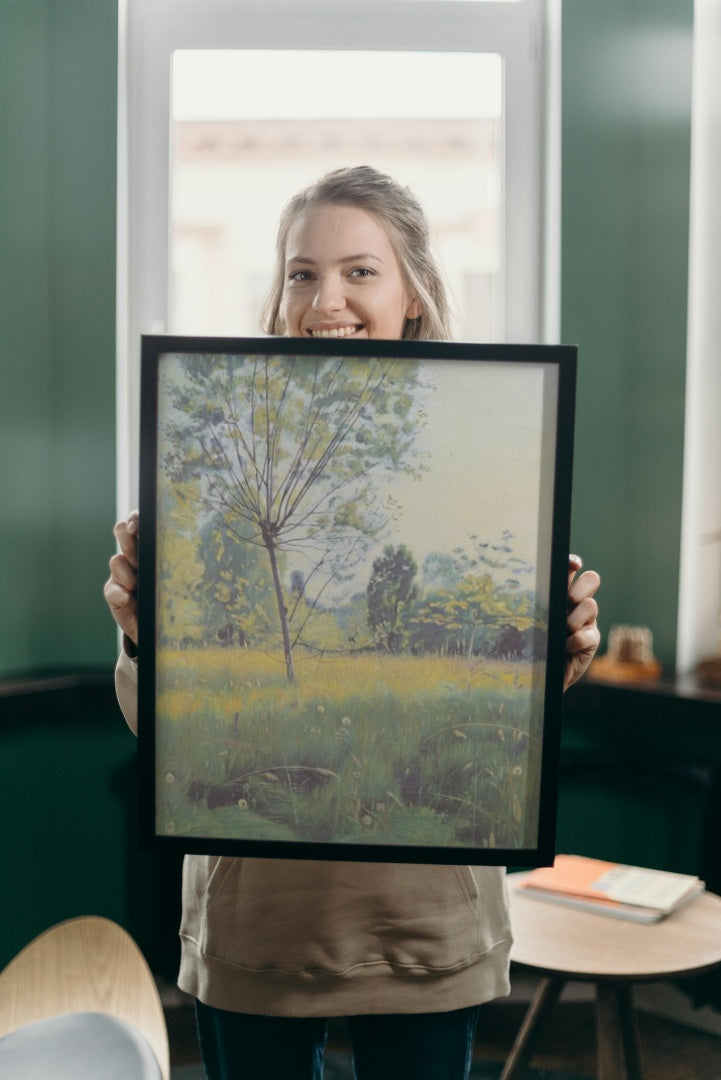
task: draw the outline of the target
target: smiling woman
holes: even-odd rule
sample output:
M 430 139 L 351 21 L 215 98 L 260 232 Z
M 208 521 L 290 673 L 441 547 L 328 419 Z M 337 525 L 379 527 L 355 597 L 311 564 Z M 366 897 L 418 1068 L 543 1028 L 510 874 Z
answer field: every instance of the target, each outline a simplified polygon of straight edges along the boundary
M 403 277 L 390 241 L 384 229 L 376 219 L 359 207 L 323 205 L 308 210 L 288 233 L 286 260 L 287 272 L 282 304 L 282 317 L 288 334 L 300 336 L 400 338 L 407 320 L 419 317 L 421 307 Z
M 363 166 L 333 171 L 292 198 L 281 217 L 277 238 L 275 276 L 267 304 L 264 327 L 268 333 L 304 336 L 396 338 L 445 340 L 452 336 L 448 304 L 441 274 L 431 254 L 428 224 L 419 201 L 411 191 L 379 171 Z
M 220 762 L 220 775 L 181 775 L 172 761 L 160 766 L 164 787 L 226 812 L 227 783 L 234 787 L 233 824 L 268 829 L 307 828 L 350 838 L 329 870 L 314 846 L 294 849 L 301 861 L 263 858 L 256 838 L 246 857 L 189 854 L 184 864 L 181 987 L 195 997 L 201 1046 L 209 1077 L 241 1072 L 254 1080 L 301 1074 L 320 1077 L 328 1014 L 368 1020 L 352 1037 L 358 1080 L 447 1080 L 468 1075 L 479 1004 L 508 992 L 509 925 L 499 843 L 501 824 L 528 865 L 521 785 L 536 795 L 541 695 L 552 680 L 537 682 L 533 642 L 525 671 L 511 670 L 509 702 L 469 684 L 479 638 L 487 617 L 515 613 L 526 630 L 552 623 L 562 634 L 553 650 L 556 693 L 583 673 L 597 646 L 595 593 L 599 578 L 566 556 L 567 535 L 553 549 L 555 605 L 520 594 L 518 575 L 496 588 L 477 532 L 468 564 L 457 544 L 440 563 L 457 574 L 458 597 L 444 590 L 421 611 L 415 649 L 398 619 L 379 612 L 379 591 L 388 600 L 387 568 L 403 565 L 404 587 L 393 602 L 410 603 L 418 594 L 406 582 L 414 564 L 407 547 L 387 548 L 373 562 L 374 673 L 363 681 L 381 695 L 368 706 L 347 697 L 347 669 L 322 668 L 344 695 L 338 701 L 327 684 L 303 715 L 298 660 L 313 658 L 306 644 L 311 619 L 319 615 L 322 661 L 337 610 L 314 605 L 303 563 L 335 588 L 380 539 L 397 509 L 378 486 L 384 474 L 423 472 L 414 439 L 426 413 L 415 406 L 418 350 L 440 360 L 454 347 L 447 342 L 379 341 L 378 333 L 430 338 L 442 307 L 433 298 L 442 281 L 421 269 L 432 260 L 415 222 L 417 202 L 400 184 L 371 168 L 337 170 L 291 200 L 278 250 L 280 306 L 288 336 L 231 347 L 210 364 L 213 346 L 190 339 L 145 338 L 175 369 L 167 380 L 144 379 L 144 430 L 165 439 L 143 492 L 140 515 L 115 526 L 122 553 L 112 558 L 105 594 L 121 628 L 131 627 L 139 596 L 142 656 L 124 652 L 118 667 L 118 692 L 132 727 L 160 684 L 173 691 L 174 669 L 158 663 L 155 582 L 138 583 L 137 572 L 172 572 L 179 560 L 157 558 L 152 550 L 155 494 L 163 467 L 170 483 L 161 494 L 188 493 L 193 512 L 227 520 L 231 535 L 261 554 L 271 602 L 263 613 L 248 589 L 249 654 L 272 646 L 294 695 L 288 713 L 276 718 L 262 701 L 251 746 L 246 727 L 259 675 L 233 687 L 221 741 L 201 710 L 192 713 L 203 761 Z M 403 668 L 390 664 L 404 648 L 414 668 L 436 653 L 438 621 L 461 671 L 457 691 L 438 703 L 417 700 L 418 680 L 410 681 L 411 703 L 386 725 L 386 701 Z M 401 842 L 433 829 L 432 867 L 418 866 L 417 844 L 400 866 Z M 379 862 L 364 838 L 376 821 L 392 835 L 390 861 Z M 438 842 L 469 839 L 485 865 L 474 871 Z M 337 341 L 309 340 L 311 332 L 347 328 L 372 340 L 344 342 L 342 359 Z M 353 606 L 333 655 L 354 661 Z M 391 755 L 374 736 L 378 724 L 398 741 L 401 755 L 381 774 Z M 299 758 L 268 744 L 277 732 L 294 743 L 303 734 Z M 168 837 L 189 850 L 174 811 L 163 821 Z M 358 190 L 385 193 L 382 208 L 372 212 Z M 482 803 L 487 789 L 502 790 L 502 804 L 490 811 Z M 171 394 L 165 415 L 153 394 L 162 381 Z M 551 485 L 562 508 L 571 494 L 567 481 Z M 505 538 L 497 553 L 510 573 L 513 552 Z M 239 592 L 258 574 L 237 573 L 230 580 Z M 455 458 L 475 478 L 465 442 Z M 322 818 L 318 813 L 336 790 L 343 795 Z M 479 346 L 457 346 L 467 359 L 479 359 Z M 534 820 L 527 823 L 532 836 L 552 839 Z M 441 760 L 444 772 L 428 776 L 425 763 Z M 202 391 L 195 395 L 174 376 L 182 374 Z M 308 289 L 308 299 L 292 310 L 291 297 Z M 304 1047 L 290 1046 L 290 1029 L 304 1037 Z M 497 364 L 500 346 L 486 346 L 486 357 Z M 205 686 L 211 711 L 220 690 Z M 478 763 L 464 759 L 479 739 Z M 192 648 L 191 635 L 183 636 L 178 652 Z M 501 651 L 520 655 L 517 639 Z M 525 699 L 525 726 L 516 708 Z M 402 206 L 410 223 L 401 228 Z

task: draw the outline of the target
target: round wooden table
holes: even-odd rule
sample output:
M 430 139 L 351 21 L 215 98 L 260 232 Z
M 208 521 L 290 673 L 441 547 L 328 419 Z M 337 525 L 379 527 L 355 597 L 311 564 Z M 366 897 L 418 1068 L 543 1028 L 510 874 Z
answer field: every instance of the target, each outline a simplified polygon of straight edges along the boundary
M 599 1080 L 642 1080 L 636 1020 L 633 1008 L 632 985 L 637 982 L 661 980 L 693 975 L 721 966 L 721 898 L 707 891 L 658 923 L 644 924 L 578 910 L 526 897 L 517 885 L 526 875 L 509 873 L 508 880 L 514 943 L 510 959 L 542 976 L 501 1076 L 501 1080 L 520 1080 L 531 1058 L 534 1039 L 543 1020 L 557 1000 L 567 980 L 594 982 L 596 989 L 596 1021 Z

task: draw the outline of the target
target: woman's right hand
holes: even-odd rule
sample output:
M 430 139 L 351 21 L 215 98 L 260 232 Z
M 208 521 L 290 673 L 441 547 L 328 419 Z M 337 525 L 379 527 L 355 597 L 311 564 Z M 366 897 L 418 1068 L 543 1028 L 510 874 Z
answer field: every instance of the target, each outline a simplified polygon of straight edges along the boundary
M 124 634 L 137 646 L 138 639 L 137 585 L 139 514 L 135 509 L 129 514 L 127 520 L 116 523 L 113 531 L 121 552 L 115 555 L 109 560 L 110 576 L 104 586 L 104 595 L 114 619 Z

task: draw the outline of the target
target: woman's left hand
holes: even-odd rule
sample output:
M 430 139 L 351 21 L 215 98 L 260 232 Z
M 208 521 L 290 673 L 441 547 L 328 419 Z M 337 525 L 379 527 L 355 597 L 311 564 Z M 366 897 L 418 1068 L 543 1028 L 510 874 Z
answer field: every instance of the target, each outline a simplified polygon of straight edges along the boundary
M 597 626 L 598 605 L 593 597 L 601 583 L 600 576 L 594 571 L 587 571 L 575 577 L 582 567 L 582 560 L 577 555 L 569 555 L 567 632 L 566 647 L 567 655 L 563 689 L 565 690 L 578 681 L 588 668 L 600 642 L 600 633 Z

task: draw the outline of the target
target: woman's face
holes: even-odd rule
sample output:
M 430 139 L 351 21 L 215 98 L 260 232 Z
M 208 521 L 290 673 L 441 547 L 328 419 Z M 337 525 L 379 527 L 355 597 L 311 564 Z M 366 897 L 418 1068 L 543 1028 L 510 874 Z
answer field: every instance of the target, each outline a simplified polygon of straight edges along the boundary
M 394 249 L 384 228 L 376 218 L 359 207 L 327 203 L 310 208 L 297 218 L 288 233 L 286 247 L 285 280 L 281 309 L 287 336 L 397 339 L 401 337 L 405 321 L 421 314 L 420 304 L 405 282 Z

